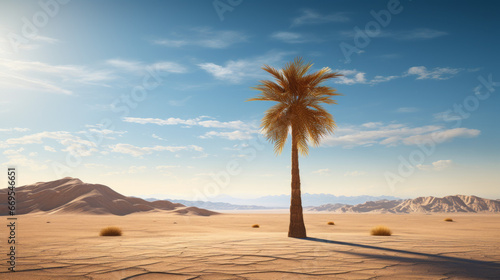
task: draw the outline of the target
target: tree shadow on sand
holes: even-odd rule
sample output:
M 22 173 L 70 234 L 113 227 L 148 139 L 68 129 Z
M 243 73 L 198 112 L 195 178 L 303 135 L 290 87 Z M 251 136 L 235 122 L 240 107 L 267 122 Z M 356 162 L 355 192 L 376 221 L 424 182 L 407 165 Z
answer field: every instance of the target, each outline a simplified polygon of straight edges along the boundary
M 387 248 L 378 246 L 360 244 L 309 237 L 300 240 L 305 240 L 324 243 L 375 250 L 383 252 L 375 253 L 369 253 L 333 250 L 340 253 L 353 255 L 367 258 L 417 264 L 430 268 L 445 272 L 442 274 L 452 277 L 470 277 L 476 279 L 499 279 L 500 273 L 500 263 L 496 262 L 461 258 L 442 255 Z M 382 254 L 385 252 L 397 253 L 390 255 Z M 398 254 L 412 255 L 413 257 L 402 256 Z

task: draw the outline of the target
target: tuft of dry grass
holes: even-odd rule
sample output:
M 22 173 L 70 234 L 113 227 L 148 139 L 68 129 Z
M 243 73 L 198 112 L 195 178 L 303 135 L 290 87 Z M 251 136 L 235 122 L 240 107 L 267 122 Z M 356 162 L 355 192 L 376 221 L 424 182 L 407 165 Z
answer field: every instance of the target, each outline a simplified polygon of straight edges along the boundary
M 388 228 L 384 226 L 378 226 L 371 229 L 371 235 L 380 236 L 390 236 L 392 235 L 392 231 Z
M 444 221 L 449 222 L 453 222 L 453 219 L 451 218 L 445 218 Z
M 334 225 L 336 224 L 332 221 L 330 221 L 326 224 L 330 225 Z
M 111 226 L 101 229 L 100 234 L 100 236 L 121 236 L 122 234 L 122 230 L 119 228 L 114 226 Z
M 259 228 L 261 227 L 257 224 L 255 224 L 251 226 L 253 227 L 251 228 Z

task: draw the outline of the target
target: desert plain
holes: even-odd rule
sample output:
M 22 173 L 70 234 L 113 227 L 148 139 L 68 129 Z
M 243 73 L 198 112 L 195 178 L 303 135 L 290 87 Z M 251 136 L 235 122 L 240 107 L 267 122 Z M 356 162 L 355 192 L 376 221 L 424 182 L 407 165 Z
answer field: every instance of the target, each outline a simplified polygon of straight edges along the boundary
M 308 239 L 287 238 L 289 214 L 237 213 L 227 213 L 210 216 L 182 215 L 162 211 L 130 214 L 125 216 L 76 214 L 33 214 L 19 215 L 17 220 L 16 247 L 17 252 L 16 272 L 9 272 L 6 260 L 7 246 L 3 246 L 0 279 L 181 279 L 462 279 L 500 279 L 500 214 L 328 214 L 306 213 L 305 217 Z M 99 231 L 105 226 L 119 226 L 123 231 L 123 236 L 99 236 Z M 393 236 L 370 236 L 370 228 L 383 224 L 392 230 Z M 0 235 L 7 236 L 7 227 L 3 226 Z M 444 222 L 447 217 L 453 218 L 454 222 Z M 336 225 L 327 225 L 332 220 Z M 252 228 L 257 223 L 260 228 Z

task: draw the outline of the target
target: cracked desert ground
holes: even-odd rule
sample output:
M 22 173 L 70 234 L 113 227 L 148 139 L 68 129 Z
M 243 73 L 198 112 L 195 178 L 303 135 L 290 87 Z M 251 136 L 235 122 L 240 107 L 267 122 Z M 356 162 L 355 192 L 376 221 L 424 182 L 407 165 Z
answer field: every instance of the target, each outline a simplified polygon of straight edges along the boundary
M 207 217 L 187 216 L 158 212 L 135 214 L 125 216 L 97 215 L 30 214 L 18 216 L 16 273 L 8 272 L 6 261 L 6 237 L 2 244 L 2 261 L 0 279 L 231 279 L 483 279 L 500 279 L 500 214 L 436 214 L 432 215 L 416 214 L 305 214 L 309 239 L 287 238 L 288 214 L 224 214 Z M 123 237 L 98 237 L 99 229 L 111 225 L 123 228 Z M 378 225 L 388 226 L 393 232 L 392 236 L 369 236 L 370 229 Z M 8 236 L 7 229 L 3 225 L 0 236 Z M 444 222 L 445 217 L 451 217 L 456 222 Z M 252 224 L 259 224 L 261 228 L 252 228 Z M 327 221 L 334 221 L 335 225 L 327 225 Z

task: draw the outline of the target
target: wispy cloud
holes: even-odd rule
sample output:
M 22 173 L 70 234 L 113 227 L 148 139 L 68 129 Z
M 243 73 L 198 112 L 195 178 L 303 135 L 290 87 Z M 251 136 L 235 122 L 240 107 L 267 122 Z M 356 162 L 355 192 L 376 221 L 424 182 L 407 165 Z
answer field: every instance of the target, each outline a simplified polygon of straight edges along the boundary
M 119 143 L 120 144 L 111 145 L 110 147 L 112 152 L 126 154 L 136 157 L 139 157 L 147 154 L 151 154 L 154 152 L 160 152 L 164 151 L 175 152 L 189 150 L 201 152 L 203 148 L 195 145 L 181 146 L 164 146 L 144 147 L 140 147 L 129 144 Z
M 224 138 L 230 140 L 245 140 L 252 139 L 253 137 L 253 133 L 249 131 L 245 131 L 235 130 L 236 131 L 226 132 L 220 132 L 212 131 L 208 132 L 201 136 L 199 137 L 203 139 L 209 138 L 218 137 Z
M 382 76 L 378 75 L 371 79 L 367 79 L 365 72 L 358 71 L 354 69 L 350 70 L 351 69 L 338 69 L 334 71 L 344 75 L 339 77 L 334 80 L 335 83 L 348 85 L 361 84 L 368 84 L 372 85 L 384 82 L 387 82 L 394 79 L 399 78 L 399 76 Z
M 196 118 L 190 119 L 170 118 L 166 119 L 152 118 L 141 118 L 127 117 L 123 119 L 125 122 L 141 124 L 170 125 L 183 125 L 188 127 L 195 126 L 207 128 L 231 129 L 234 131 L 210 131 L 198 137 L 205 139 L 217 137 L 233 140 L 242 140 L 251 139 L 253 134 L 259 133 L 256 127 L 239 120 L 235 121 L 222 122 L 206 116 L 201 116 Z
M 417 168 L 424 171 L 440 171 L 449 168 L 453 164 L 452 160 L 440 160 L 434 162 L 430 165 L 426 165 L 420 164 L 416 165 Z
M 459 68 L 454 68 L 444 67 L 446 68 L 437 67 L 431 70 L 428 69 L 424 66 L 416 66 L 409 68 L 406 74 L 405 75 L 407 76 L 416 75 L 418 80 L 426 79 L 443 80 L 448 79 L 454 76 L 463 70 Z
M 209 119 L 207 121 L 208 116 L 201 116 L 196 118 L 190 119 L 170 118 L 166 119 L 152 118 L 141 118 L 127 117 L 123 119 L 125 122 L 141 124 L 145 124 L 168 125 L 176 125 L 199 126 L 209 128 L 218 128 L 241 129 L 250 129 L 250 126 L 242 121 L 238 120 L 236 121 L 222 122 L 217 120 Z
M 54 147 L 48 146 L 44 146 L 44 150 L 46 151 L 53 152 L 57 152 L 56 149 L 52 148 Z
M 157 72 L 180 73 L 184 73 L 188 71 L 186 67 L 175 62 L 165 61 L 161 61 L 149 64 L 142 62 L 130 60 L 116 59 L 106 60 L 106 64 L 111 66 L 120 70 L 134 73 L 138 75 L 142 75 L 150 69 L 151 70 Z
M 436 38 L 448 35 L 448 33 L 442 31 L 425 28 L 419 28 L 409 31 L 396 33 L 393 35 L 396 39 L 407 40 L 424 40 Z
M 370 37 L 381 38 L 387 38 L 395 40 L 410 41 L 427 40 L 436 38 L 448 35 L 448 33 L 443 31 L 436 30 L 425 28 L 418 28 L 410 30 L 396 31 L 384 30 Z M 340 34 L 345 37 L 349 38 L 353 38 L 358 35 L 353 29 L 348 31 L 341 31 Z
M 69 132 L 63 131 L 58 131 L 54 132 L 42 132 L 23 136 L 18 138 L 14 138 L 8 139 L 0 143 L 0 145 L 10 146 L 32 144 L 42 144 L 45 139 L 50 139 L 55 140 L 67 148 L 62 150 L 73 153 L 81 156 L 88 156 L 97 150 L 95 149 L 96 145 L 94 142 L 87 140 L 81 138 L 81 137 L 74 135 Z
M 23 128 L 15 127 L 13 128 L 0 128 L 0 132 L 25 132 L 31 130 L 27 128 Z
M 424 66 L 413 66 L 406 71 L 398 75 L 391 75 L 387 76 L 377 75 L 372 78 L 367 78 L 366 72 L 355 70 L 357 69 L 337 69 L 334 71 L 344 75 L 335 79 L 334 82 L 340 84 L 350 85 L 361 84 L 375 85 L 383 82 L 387 82 L 395 79 L 408 77 L 415 76 L 417 80 L 433 79 L 434 80 L 444 80 L 449 79 L 453 77 L 463 70 L 462 68 L 439 67 L 433 68 L 431 71 Z
M 282 64 L 285 57 L 292 53 L 286 52 L 270 52 L 264 55 L 248 59 L 232 60 L 226 62 L 225 65 L 219 65 L 211 62 L 198 64 L 199 67 L 209 73 L 216 79 L 233 83 L 240 83 L 247 79 L 254 79 L 265 78 L 267 74 L 260 68 L 265 64 L 271 65 L 278 64 Z
M 234 31 L 212 30 L 214 29 L 203 27 L 205 28 L 195 28 L 185 31 L 182 35 L 176 34 L 172 34 L 171 38 L 166 38 L 158 39 L 153 41 L 154 44 L 169 47 L 174 47 L 176 48 L 188 46 L 194 46 L 219 49 L 224 49 L 234 44 L 247 41 L 247 36 L 242 33 Z
M 270 35 L 271 38 L 277 40 L 282 41 L 286 43 L 293 44 L 312 42 L 318 42 L 319 40 L 313 36 L 309 34 L 305 35 L 300 33 L 294 32 L 280 31 L 282 32 L 276 32 Z
M 76 65 L 53 65 L 36 61 L 25 61 L 0 58 L 0 85 L 10 88 L 20 88 L 39 91 L 67 94 L 73 94 L 72 90 L 66 88 L 81 84 L 102 85 L 106 82 L 116 78 L 110 70 L 94 70 L 84 66 Z
M 297 26 L 307 25 L 322 24 L 332 22 L 345 22 L 351 20 L 343 13 L 339 12 L 331 14 L 322 14 L 311 9 L 307 9 L 302 11 L 300 16 L 297 17 L 292 20 L 292 27 Z
M 329 175 L 330 171 L 327 167 L 326 169 L 321 169 L 313 171 L 312 173 L 316 174 L 325 175 Z
M 390 124 L 374 123 L 369 123 L 356 126 L 339 127 L 334 135 L 327 136 L 323 141 L 323 146 L 341 146 L 345 148 L 351 148 L 359 146 L 370 146 L 375 144 L 389 146 L 394 146 L 402 144 L 407 145 L 417 145 L 426 141 L 433 141 L 433 143 L 441 143 L 449 141 L 455 138 L 470 138 L 477 137 L 481 132 L 475 129 L 461 128 L 447 129 L 441 126 L 432 125 L 417 127 L 410 127 L 406 125 L 394 123 Z
M 13 149 L 4 151 L 3 153 L 7 158 L 9 160 L 1 164 L 4 166 L 19 166 L 26 167 L 34 171 L 38 171 L 47 169 L 49 167 L 45 164 L 39 163 L 33 159 L 29 158 L 21 153 L 25 150 L 22 147 L 14 151 Z M 36 156 L 36 154 L 31 153 L 30 157 Z

